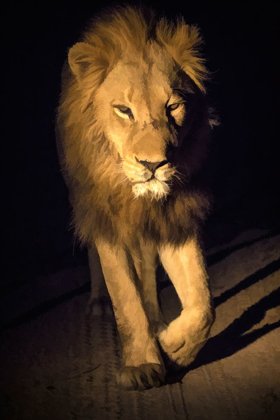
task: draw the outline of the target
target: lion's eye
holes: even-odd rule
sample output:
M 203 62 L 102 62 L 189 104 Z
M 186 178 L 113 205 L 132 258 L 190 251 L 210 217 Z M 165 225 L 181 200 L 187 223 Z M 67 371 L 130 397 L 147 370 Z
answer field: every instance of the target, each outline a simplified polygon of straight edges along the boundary
M 118 106 L 117 108 L 123 113 L 128 113 L 132 111 L 127 107 L 123 106 Z
M 170 105 L 169 104 L 168 108 L 170 112 L 176 110 L 184 104 L 180 103 L 175 103 Z
M 125 106 L 119 105 L 115 105 L 114 108 L 114 110 L 117 114 L 118 115 L 123 118 L 127 118 L 133 119 L 133 114 L 130 108 Z

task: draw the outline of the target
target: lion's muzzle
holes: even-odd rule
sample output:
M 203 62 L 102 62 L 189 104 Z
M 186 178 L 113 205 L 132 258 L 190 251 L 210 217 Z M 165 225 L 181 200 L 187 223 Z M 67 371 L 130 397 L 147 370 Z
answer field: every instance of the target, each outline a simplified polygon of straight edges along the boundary
M 154 174 L 156 170 L 160 167 L 165 165 L 169 163 L 168 162 L 167 160 L 163 160 L 159 162 L 154 162 L 139 160 L 136 156 L 136 161 L 141 164 L 152 172 L 152 174 Z
M 171 167 L 167 160 L 163 160 L 154 162 L 146 160 L 141 160 L 134 156 L 133 158 L 129 157 L 123 160 L 123 168 L 126 175 L 132 185 L 132 191 L 136 197 L 143 196 L 149 196 L 155 199 L 161 199 L 166 197 L 170 191 L 170 182 L 176 171 L 174 167 Z

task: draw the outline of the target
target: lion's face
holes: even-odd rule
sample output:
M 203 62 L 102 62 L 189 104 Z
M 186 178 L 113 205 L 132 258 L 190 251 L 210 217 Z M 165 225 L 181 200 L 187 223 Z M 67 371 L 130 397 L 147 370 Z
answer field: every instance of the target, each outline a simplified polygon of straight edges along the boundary
M 173 162 L 169 159 L 170 152 L 180 148 L 180 138 L 185 131 L 188 124 L 187 118 L 190 105 L 188 96 L 194 95 L 188 79 L 183 79 L 173 59 L 162 49 L 157 45 L 151 44 L 148 56 L 144 59 L 131 55 L 120 60 L 101 85 L 96 95 L 98 117 L 103 120 L 103 125 L 106 137 L 113 145 L 117 151 L 120 158 L 120 170 L 130 182 L 135 196 L 148 195 L 158 199 L 165 197 L 169 192 L 173 178 L 178 176 L 178 170 Z M 178 92 L 184 90 L 184 96 Z
M 198 115 L 201 115 L 200 99 L 205 91 L 203 84 L 207 71 L 199 54 L 198 47 L 201 41 L 197 28 L 185 24 L 183 20 L 178 21 L 177 25 L 171 25 L 164 19 L 150 25 L 135 10 L 129 9 L 127 13 L 117 14 L 103 26 L 97 23 L 85 37 L 84 42 L 79 42 L 70 49 L 68 59 L 71 71 L 76 80 L 72 79 L 71 83 L 73 99 L 77 102 L 63 105 L 63 109 L 70 108 L 69 127 L 76 121 L 82 126 L 81 135 L 78 140 L 81 144 L 79 152 L 86 168 L 89 164 L 81 151 L 85 149 L 83 143 L 102 140 L 104 146 L 103 150 L 107 150 L 110 162 L 114 165 L 120 181 L 130 184 L 135 196 L 150 196 L 157 199 L 166 197 L 169 193 L 173 181 L 182 181 L 181 173 L 188 179 L 194 167 L 198 168 L 203 154 L 196 145 L 196 153 L 186 146 L 188 138 L 200 137 L 186 134 L 192 130 L 194 119 L 197 128 Z M 71 159 L 79 163 L 74 150 Z M 113 176 L 104 171 L 103 178 Z M 96 153 L 102 150 L 97 146 Z M 94 174 L 95 170 L 90 168 L 90 172 Z M 111 147 L 107 149 L 108 141 Z M 75 137 L 71 131 L 70 136 Z

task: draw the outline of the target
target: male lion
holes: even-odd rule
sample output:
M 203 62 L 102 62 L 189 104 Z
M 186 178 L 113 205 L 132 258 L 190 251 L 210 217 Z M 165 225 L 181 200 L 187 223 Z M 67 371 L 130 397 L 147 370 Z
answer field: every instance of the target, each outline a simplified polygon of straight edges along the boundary
M 164 379 L 165 371 L 158 343 L 173 362 L 185 366 L 192 362 L 208 337 L 214 318 L 214 313 L 205 266 L 199 239 L 199 228 L 209 208 L 209 200 L 205 192 L 205 160 L 207 152 L 207 144 L 212 124 L 206 104 L 204 83 L 207 73 L 197 49 L 202 40 L 196 27 L 186 25 L 182 19 L 170 24 L 163 18 L 157 19 L 153 13 L 130 7 L 123 7 L 106 14 L 93 22 L 84 34 L 82 40 L 71 48 L 62 74 L 62 91 L 57 120 L 58 146 L 63 173 L 69 189 L 76 233 L 89 250 L 89 260 L 91 266 L 97 249 L 106 283 L 112 301 L 123 348 L 123 366 L 117 376 L 117 382 L 126 389 L 143 389 L 161 385 Z M 182 305 L 181 315 L 167 326 L 164 320 L 157 301 L 155 273 L 159 259 L 174 285 Z

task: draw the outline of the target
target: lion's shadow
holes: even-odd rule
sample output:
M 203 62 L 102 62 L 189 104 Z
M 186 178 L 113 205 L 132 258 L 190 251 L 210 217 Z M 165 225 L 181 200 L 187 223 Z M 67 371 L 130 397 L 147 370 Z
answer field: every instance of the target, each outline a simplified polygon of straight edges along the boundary
M 188 372 L 204 365 L 207 365 L 213 362 L 224 359 L 236 353 L 266 334 L 271 331 L 277 329 L 280 325 L 280 320 L 271 324 L 267 324 L 249 333 L 246 333 L 263 319 L 267 310 L 280 306 L 280 287 L 245 310 L 241 316 L 233 321 L 230 325 L 221 332 L 215 336 L 210 338 L 206 344 L 202 349 L 193 363 L 186 368 L 179 369 L 164 357 L 168 367 L 167 383 L 171 383 L 180 382 Z M 280 268 L 280 260 L 276 260 L 247 278 L 214 300 L 215 308 L 237 293 L 276 271 Z

